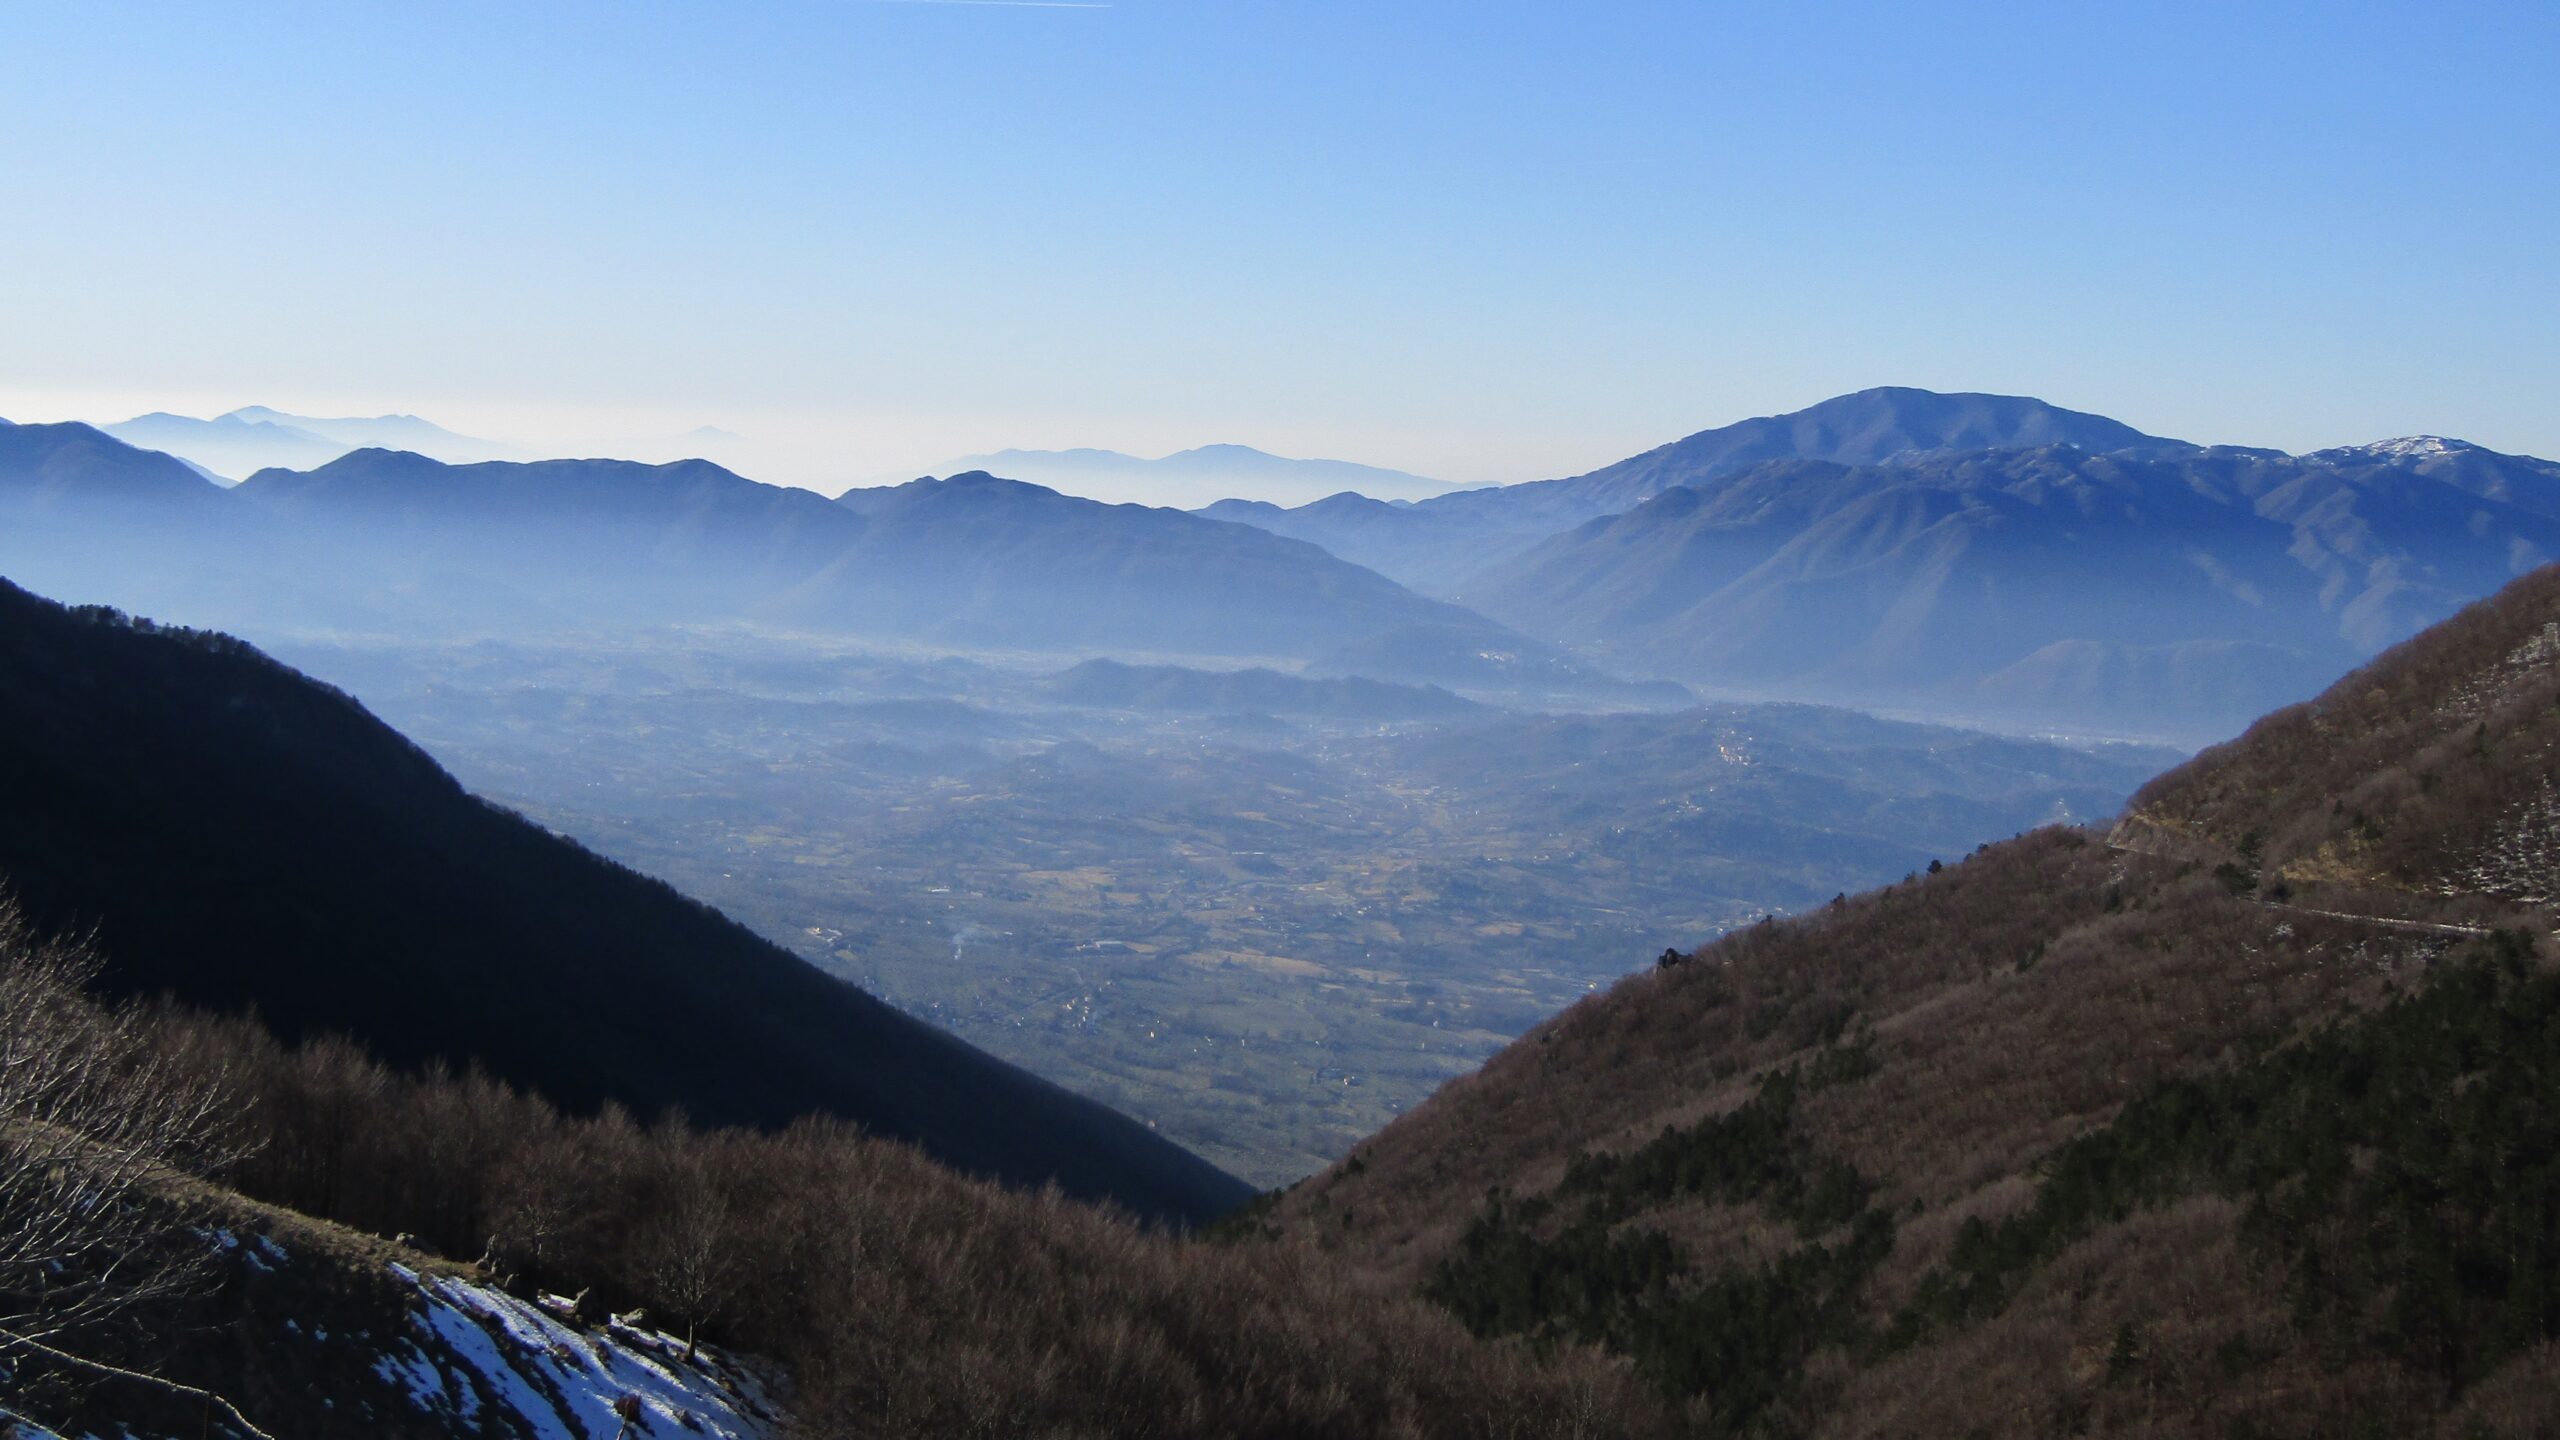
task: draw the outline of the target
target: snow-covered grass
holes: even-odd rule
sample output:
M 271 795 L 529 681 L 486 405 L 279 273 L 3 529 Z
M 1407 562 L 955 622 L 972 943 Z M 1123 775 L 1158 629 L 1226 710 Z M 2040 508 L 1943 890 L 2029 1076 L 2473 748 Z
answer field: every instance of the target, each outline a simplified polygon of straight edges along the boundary
M 418 1294 L 410 1334 L 396 1340 L 377 1363 L 376 1373 L 404 1389 L 414 1405 L 460 1434 L 514 1432 L 549 1440 L 676 1440 L 768 1440 L 779 1428 L 774 1405 L 752 1374 L 707 1347 L 687 1364 L 682 1342 L 657 1331 L 615 1323 L 599 1328 L 580 1327 L 497 1289 L 450 1276 L 427 1276 L 395 1264 L 392 1272 Z

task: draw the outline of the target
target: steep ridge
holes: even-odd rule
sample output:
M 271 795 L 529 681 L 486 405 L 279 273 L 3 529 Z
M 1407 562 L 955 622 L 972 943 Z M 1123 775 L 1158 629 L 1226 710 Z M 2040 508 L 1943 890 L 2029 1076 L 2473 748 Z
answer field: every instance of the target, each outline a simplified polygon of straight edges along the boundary
M 1623 666 L 1823 697 L 1941 705 L 2000 718 L 2220 729 L 2311 692 L 2347 668 L 2560 552 L 2560 476 L 2543 462 L 2474 452 L 2459 471 L 2358 450 L 2303 458 L 2227 448 L 2154 455 L 2054 447 L 1925 458 L 1883 467 L 1780 461 L 1665 492 L 1633 510 L 1550 539 L 1473 586 L 1477 604 L 1551 638 L 1583 642 Z
M 1289 510 L 1246 502 L 1223 502 L 1202 512 L 1306 539 L 1430 594 L 1467 600 L 1479 573 L 1543 539 L 1600 517 L 1622 513 L 1671 488 L 1704 484 L 1762 462 L 1792 459 L 1868 465 L 1948 451 L 2064 445 L 2092 451 L 2170 451 L 2187 448 L 2103 417 L 2064 409 L 2033 398 L 1882 387 L 1841 396 L 1798 411 L 1710 429 L 1580 476 L 1464 492 L 1401 507 L 1344 495 Z
M 0 875 L 47 928 L 95 931 L 119 988 L 225 1010 L 252 1008 L 287 1037 L 344 1032 L 395 1065 L 476 1064 L 578 1111 L 614 1102 L 647 1118 L 677 1106 L 704 1123 L 775 1126 L 812 1113 L 848 1118 L 969 1171 L 1119 1202 L 1142 1214 L 1197 1222 L 1241 1196 L 1240 1184 L 1123 1117 L 1023 1073 L 824 975 L 702 906 L 470 796 L 416 749 L 347 699 L 224 637 L 158 630 L 108 614 L 69 611 L 9 586 L 0 602 Z
M 1739 932 L 1566 1011 L 1285 1197 L 1256 1223 L 1323 1239 L 1417 1285 L 1481 1333 L 1581 1339 L 1619 1352 L 1714 1434 L 2543 1434 L 2560 1420 L 2560 1251 L 2550 1244 L 2560 1185 L 2560 975 L 2550 960 L 2553 733 L 2560 707 L 2560 569 L 2543 569 L 2152 784 L 2117 830 L 2042 829 L 1886 889 Z

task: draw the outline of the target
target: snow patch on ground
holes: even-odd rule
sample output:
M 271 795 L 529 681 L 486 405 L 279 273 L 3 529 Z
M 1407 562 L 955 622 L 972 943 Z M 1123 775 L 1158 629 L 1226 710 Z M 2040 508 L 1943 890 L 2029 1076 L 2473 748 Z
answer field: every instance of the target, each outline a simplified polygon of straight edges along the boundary
M 377 1362 L 377 1373 L 406 1393 L 415 1407 L 443 1421 L 457 1434 L 520 1434 L 547 1440 L 769 1440 L 781 1429 L 777 1408 L 754 1375 L 734 1361 L 706 1347 L 688 1365 L 682 1342 L 661 1332 L 615 1323 L 598 1330 L 579 1326 L 497 1289 L 449 1276 L 427 1276 L 395 1264 L 392 1273 L 418 1293 L 411 1334 Z

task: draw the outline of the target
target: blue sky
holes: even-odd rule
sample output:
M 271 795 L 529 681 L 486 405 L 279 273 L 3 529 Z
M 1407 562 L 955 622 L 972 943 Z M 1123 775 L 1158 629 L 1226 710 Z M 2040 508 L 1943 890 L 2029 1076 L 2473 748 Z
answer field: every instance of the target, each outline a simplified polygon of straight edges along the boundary
M 11 5 L 0 38 L 0 415 L 21 420 L 267 405 L 329 413 L 413 410 L 481 434 L 640 436 L 718 424 L 764 440 L 766 477 L 826 485 L 1005 446 L 1101 445 L 1152 453 L 1222 439 L 1484 481 L 1577 472 L 1696 429 L 1878 383 L 2033 393 L 2175 436 L 2306 447 L 2426 430 L 2560 456 L 2560 5 L 1441 3 L 1437 0 L 1122 0 L 1087 6 L 835 0 L 825 4 Z

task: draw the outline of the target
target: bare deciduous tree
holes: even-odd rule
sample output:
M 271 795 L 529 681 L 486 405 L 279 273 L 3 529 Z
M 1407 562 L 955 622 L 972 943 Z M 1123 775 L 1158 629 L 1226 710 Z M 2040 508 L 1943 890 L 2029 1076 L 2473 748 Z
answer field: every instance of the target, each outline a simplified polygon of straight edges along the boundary
M 637 1239 L 642 1270 L 650 1288 L 664 1300 L 685 1323 L 687 1363 L 694 1359 L 701 1321 L 717 1320 L 742 1277 L 733 1246 L 735 1227 L 728 1198 L 702 1158 L 688 1156 L 678 1162 L 662 1204 L 644 1221 Z
M 86 993 L 99 965 L 93 950 L 37 936 L 11 901 L 0 895 L 0 1356 L 33 1353 L 72 1365 L 150 1381 L 81 1354 L 87 1342 L 120 1316 L 189 1290 L 209 1277 L 213 1251 L 184 1232 L 188 1217 L 174 1180 L 181 1170 L 203 1171 L 227 1160 L 229 1098 L 218 1077 L 183 1069 L 152 1044 L 145 1022 L 131 1010 L 104 1007 Z

